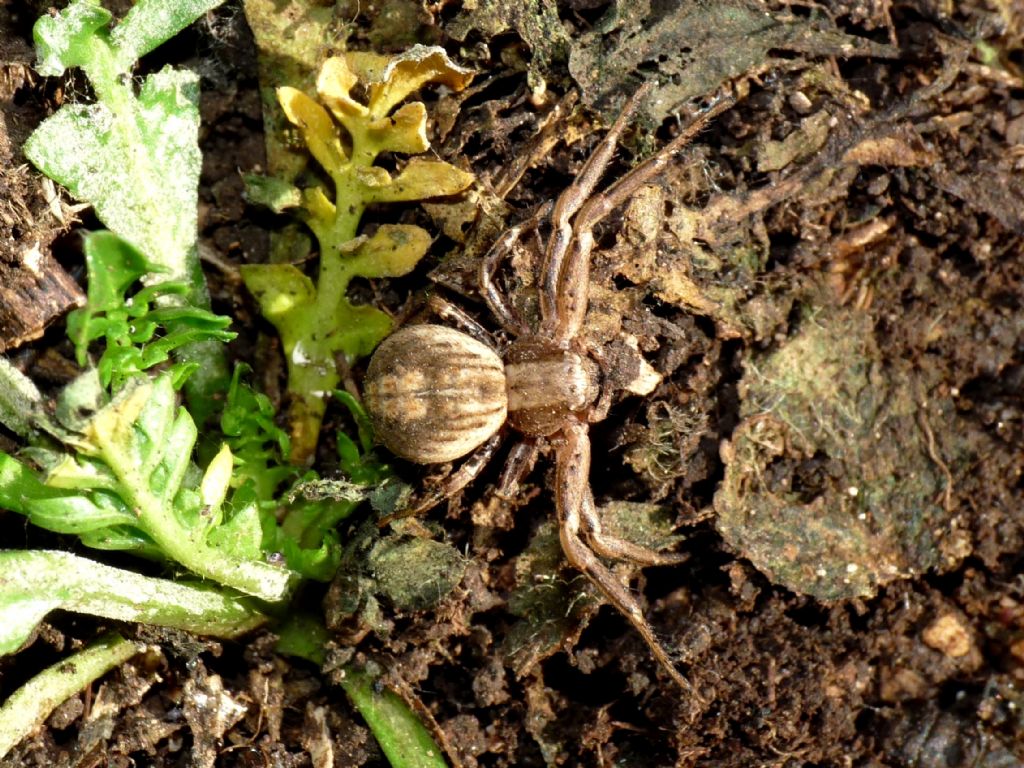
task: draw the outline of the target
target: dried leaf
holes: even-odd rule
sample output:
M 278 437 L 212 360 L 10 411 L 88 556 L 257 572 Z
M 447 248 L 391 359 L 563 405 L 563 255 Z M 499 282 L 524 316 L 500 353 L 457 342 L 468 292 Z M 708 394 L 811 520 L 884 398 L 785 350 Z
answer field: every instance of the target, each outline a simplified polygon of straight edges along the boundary
M 452 62 L 443 48 L 417 45 L 398 56 L 388 57 L 366 52 L 347 53 L 348 64 L 362 82 L 370 86 L 369 113 L 375 119 L 383 118 L 404 99 L 427 83 L 440 83 L 456 91 L 464 89 L 472 79 L 473 72 Z

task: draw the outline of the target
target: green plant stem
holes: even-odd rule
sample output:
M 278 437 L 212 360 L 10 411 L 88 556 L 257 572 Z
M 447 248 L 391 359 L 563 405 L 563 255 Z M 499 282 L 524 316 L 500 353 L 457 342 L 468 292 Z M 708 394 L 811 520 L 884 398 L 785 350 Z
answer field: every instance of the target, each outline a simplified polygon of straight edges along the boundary
M 140 525 L 167 556 L 197 574 L 212 579 L 218 583 L 270 602 L 280 601 L 288 595 L 295 575 L 287 569 L 262 562 L 232 558 L 207 544 L 204 539 L 205 530 L 197 527 L 185 529 L 178 522 L 174 514 L 165 509 L 163 501 L 149 490 L 148 478 L 144 477 L 130 457 L 116 451 L 116 443 L 104 442 L 101 446 L 102 454 L 124 489 L 126 500 L 136 511 Z
M 6 756 L 9 751 L 39 727 L 56 707 L 110 670 L 144 650 L 144 645 L 126 640 L 118 634 L 112 633 L 100 638 L 81 651 L 41 672 L 12 694 L 0 708 L 0 759 Z
M 333 176 L 335 187 L 335 216 L 331 222 L 309 222 L 319 245 L 319 269 L 315 301 L 310 310 L 312 321 L 304 326 L 315 330 L 308 338 L 295 339 L 292 344 L 293 353 L 290 357 L 288 390 L 292 395 L 289 417 L 292 428 L 292 461 L 301 463 L 314 454 L 329 395 L 341 381 L 334 356 L 340 352 L 338 340 L 331 335 L 321 335 L 325 329 L 337 329 L 339 305 L 344 299 L 352 275 L 350 266 L 342 253 L 343 246 L 356 238 L 365 206 L 358 191 L 357 168 L 372 166 L 377 154 L 363 151 Z
M 347 666 L 340 683 L 355 707 L 366 721 L 392 768 L 448 768 L 442 752 L 425 727 L 400 697 L 390 690 L 377 690 L 373 676 L 351 666 Z
M 0 650 L 0 654 L 14 652 L 48 612 L 59 608 L 116 620 L 133 621 L 180 629 L 198 634 L 232 639 L 260 625 L 268 619 L 250 599 L 211 586 L 183 584 L 167 580 L 148 577 L 59 551 L 12 550 L 0 553 Z

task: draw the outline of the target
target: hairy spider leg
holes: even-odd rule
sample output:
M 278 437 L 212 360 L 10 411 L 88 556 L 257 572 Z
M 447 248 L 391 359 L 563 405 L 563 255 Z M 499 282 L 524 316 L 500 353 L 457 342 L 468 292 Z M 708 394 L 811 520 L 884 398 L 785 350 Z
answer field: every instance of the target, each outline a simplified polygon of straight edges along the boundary
M 462 309 L 438 294 L 431 294 L 427 300 L 427 308 L 438 317 L 450 322 L 471 337 L 493 349 L 497 348 L 494 338 L 482 325 Z
M 495 493 L 498 497 L 507 500 L 513 499 L 518 493 L 521 483 L 533 468 L 540 451 L 540 445 L 536 439 L 524 439 L 517 442 L 510 450 L 496 488 Z
M 560 323 L 559 291 L 562 286 L 563 261 L 574 238 L 574 230 L 571 219 L 589 197 L 603 174 L 615 150 L 620 136 L 640 102 L 650 90 L 649 82 L 639 89 L 628 101 L 625 107 L 584 165 L 570 186 L 563 191 L 556 201 L 552 216 L 552 228 L 545 252 L 541 271 L 542 281 L 540 296 L 541 322 L 541 335 L 549 336 Z
M 457 494 L 473 481 L 494 456 L 504 438 L 503 432 L 499 431 L 492 436 L 463 462 L 456 471 L 444 478 L 443 482 L 431 489 L 418 501 L 409 507 L 380 519 L 377 527 L 384 528 L 395 520 L 409 517 L 420 516 L 441 502 Z
M 585 521 L 585 517 L 596 518 L 591 499 L 588 504 L 590 455 L 589 426 L 574 418 L 561 432 L 564 442 L 556 448 L 556 506 L 562 547 L 569 563 L 587 576 L 613 606 L 628 619 L 644 640 L 655 658 L 678 685 L 699 703 L 700 697 L 688 680 L 676 669 L 669 655 L 655 635 L 643 614 L 641 607 L 632 593 L 580 538 L 581 526 L 593 524 L 593 520 Z
M 733 99 L 721 99 L 692 122 L 667 145 L 633 168 L 603 192 L 595 195 L 581 203 L 572 226 L 573 235 L 555 288 L 556 320 L 552 333 L 557 343 L 566 344 L 579 333 L 583 325 L 588 306 L 590 257 L 594 244 L 593 228 L 634 194 L 641 187 L 660 174 L 668 163 L 714 118 L 733 104 Z
M 541 220 L 549 215 L 553 204 L 548 202 L 538 208 L 529 218 L 505 231 L 491 247 L 481 260 L 478 270 L 478 281 L 480 293 L 488 307 L 504 329 L 515 337 L 529 333 L 529 328 L 494 282 L 494 276 L 500 264 L 508 255 L 524 233 L 536 230 Z

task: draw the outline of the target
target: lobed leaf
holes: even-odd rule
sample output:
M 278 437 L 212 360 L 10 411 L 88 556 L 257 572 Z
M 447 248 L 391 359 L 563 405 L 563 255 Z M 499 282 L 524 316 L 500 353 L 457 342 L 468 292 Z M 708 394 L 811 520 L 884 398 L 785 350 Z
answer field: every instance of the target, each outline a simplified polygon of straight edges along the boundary
M 373 172 L 361 175 L 360 179 L 366 188 L 366 198 L 375 202 L 398 202 L 418 200 L 455 194 L 464 190 L 472 184 L 474 176 L 444 161 L 412 158 L 398 176 L 393 178 L 380 168 L 366 169 Z
M 329 173 L 334 174 L 348 159 L 338 137 L 335 125 L 327 111 L 318 103 L 297 89 L 285 86 L 278 89 L 277 93 L 278 99 L 288 120 L 300 130 L 303 140 L 316 160 Z
M 295 266 L 288 264 L 255 264 L 242 266 L 240 270 L 247 287 L 259 303 L 263 314 L 269 320 L 276 323 L 297 309 L 313 302 L 316 296 L 316 290 L 311 280 Z
M 166 297 L 187 294 L 189 285 L 177 280 L 144 287 L 129 299 L 125 293 L 142 277 L 164 271 L 161 267 L 150 262 L 131 244 L 109 231 L 89 233 L 83 242 L 88 274 L 88 298 L 86 306 L 71 313 L 68 318 L 68 334 L 75 345 L 78 364 L 86 365 L 89 344 L 103 337 L 106 341 L 106 346 L 97 366 L 102 384 L 118 391 L 129 378 L 169 359 L 174 350 L 202 341 L 230 341 L 236 334 L 225 330 L 231 319 L 194 306 L 169 306 L 151 309 L 151 304 Z M 154 339 L 157 333 L 164 329 L 164 335 Z
M 364 121 L 368 113 L 367 107 L 352 98 L 350 94 L 358 82 L 358 78 L 348 65 L 347 57 L 332 57 L 323 62 L 317 78 L 317 90 L 319 98 L 331 111 L 337 120 L 349 130 L 355 129 L 360 121 Z
M 428 232 L 422 228 L 414 225 L 394 225 L 386 224 L 379 227 L 372 237 L 361 239 L 345 263 L 348 270 L 353 276 L 372 277 L 396 277 L 408 274 L 426 253 L 432 241 Z
M 416 45 L 399 56 L 389 57 L 367 52 L 355 52 L 345 55 L 348 65 L 358 78 L 370 87 L 369 114 L 376 119 L 384 117 L 404 99 L 427 83 L 440 83 L 456 91 L 463 90 L 473 78 L 473 72 L 452 62 L 443 47 Z

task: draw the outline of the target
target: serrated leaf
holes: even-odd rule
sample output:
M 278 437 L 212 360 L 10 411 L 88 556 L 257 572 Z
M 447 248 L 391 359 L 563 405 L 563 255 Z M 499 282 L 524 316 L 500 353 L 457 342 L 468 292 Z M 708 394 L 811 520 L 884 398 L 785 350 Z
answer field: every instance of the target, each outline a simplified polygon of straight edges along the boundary
M 76 348 L 76 356 L 80 365 L 86 365 L 90 343 L 104 337 L 106 346 L 97 365 L 100 383 L 117 391 L 132 377 L 168 359 L 175 350 L 200 342 L 231 340 L 235 334 L 225 330 L 231 320 L 194 306 L 166 306 L 153 309 L 150 304 L 170 296 L 182 296 L 188 293 L 188 285 L 181 281 L 170 281 L 147 286 L 128 299 L 126 292 L 139 279 L 162 272 L 164 268 L 150 262 L 133 246 L 112 232 L 99 230 L 86 236 L 84 249 L 89 278 L 87 305 L 68 316 L 68 333 Z M 162 329 L 164 335 L 155 337 Z
M 117 481 L 107 466 L 83 456 L 74 456 L 67 454 L 59 454 L 53 453 L 59 459 L 46 469 L 45 484 L 52 488 L 79 489 L 98 489 L 115 490 Z
M 374 307 L 367 305 L 351 305 L 346 303 L 339 311 L 339 315 L 344 317 L 344 322 L 335 339 L 338 348 L 351 356 L 361 357 L 369 355 L 376 347 L 393 329 L 393 321 L 388 314 Z
M 97 411 L 109 402 L 109 398 L 101 382 L 99 373 L 94 369 L 88 369 L 70 382 L 58 394 L 55 413 L 57 420 L 67 429 L 77 433 L 83 428 Z

